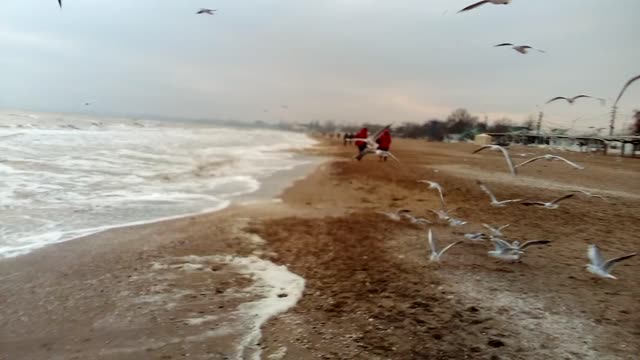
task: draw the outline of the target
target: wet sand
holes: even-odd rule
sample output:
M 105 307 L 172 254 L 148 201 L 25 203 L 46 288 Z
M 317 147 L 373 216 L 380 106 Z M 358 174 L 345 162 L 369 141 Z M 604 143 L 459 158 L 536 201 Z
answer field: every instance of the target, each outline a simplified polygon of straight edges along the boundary
M 354 148 L 329 140 L 308 152 L 333 158 L 281 194 L 282 202 L 265 202 L 233 207 L 218 213 L 106 232 L 86 239 L 54 245 L 26 256 L 0 262 L 0 359 L 30 358 L 37 359 L 127 359 L 230 358 L 239 335 L 223 325 L 235 322 L 239 307 L 257 296 L 247 289 L 253 281 L 210 255 L 257 256 L 288 267 L 307 281 L 303 297 L 294 308 L 266 323 L 260 343 L 245 350 L 243 357 L 249 358 L 260 348 L 264 359 L 633 359 L 640 351 L 640 255 L 618 265 L 613 272 L 619 280 L 594 279 L 585 269 L 587 244 L 598 243 L 606 258 L 640 250 L 640 160 L 571 153 L 557 153 L 587 167 L 580 172 L 559 162 L 538 162 L 522 168 L 517 179 L 509 175 L 501 154 L 489 152 L 471 155 L 474 145 L 395 140 L 392 151 L 402 162 L 379 162 L 371 156 L 359 163 L 351 159 Z M 441 245 L 460 240 L 465 232 L 485 230 L 479 224 L 512 224 L 504 231 L 507 239 L 550 239 L 552 244 L 529 249 L 520 263 L 506 263 L 487 257 L 488 243 L 467 242 L 454 246 L 439 265 L 428 262 L 426 227 L 390 220 L 376 212 L 404 207 L 435 222 L 431 226 Z M 577 195 L 552 210 L 512 205 L 502 208 L 491 207 L 485 194 L 474 183 L 479 177 L 501 198 L 551 199 L 577 187 L 602 194 L 608 201 Z M 445 189 L 446 202 L 456 216 L 470 222 L 466 226 L 452 228 L 440 222 L 428 211 L 439 207 L 438 195 L 415 180 L 437 180 Z M 517 163 L 521 153 L 543 154 L 548 151 L 514 147 L 511 151 Z

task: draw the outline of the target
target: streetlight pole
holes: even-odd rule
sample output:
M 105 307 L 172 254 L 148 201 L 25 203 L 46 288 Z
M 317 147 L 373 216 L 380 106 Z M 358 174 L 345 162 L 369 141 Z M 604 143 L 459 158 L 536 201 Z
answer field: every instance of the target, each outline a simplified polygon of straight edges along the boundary
M 613 105 L 611 113 L 611 118 L 609 132 L 609 136 L 613 136 L 614 128 L 615 121 L 617 112 L 617 105 Z

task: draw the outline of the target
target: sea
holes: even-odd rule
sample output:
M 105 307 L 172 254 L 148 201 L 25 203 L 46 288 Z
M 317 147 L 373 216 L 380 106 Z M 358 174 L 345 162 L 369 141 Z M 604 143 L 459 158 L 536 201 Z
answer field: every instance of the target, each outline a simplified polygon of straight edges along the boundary
M 0 113 L 0 258 L 18 256 L 50 244 L 66 241 L 112 228 L 145 223 L 223 209 L 240 197 L 258 191 L 265 180 L 280 171 L 291 169 L 308 161 L 291 151 L 311 146 L 314 142 L 304 134 L 272 130 L 219 127 L 200 122 L 118 119 L 73 115 L 16 113 Z

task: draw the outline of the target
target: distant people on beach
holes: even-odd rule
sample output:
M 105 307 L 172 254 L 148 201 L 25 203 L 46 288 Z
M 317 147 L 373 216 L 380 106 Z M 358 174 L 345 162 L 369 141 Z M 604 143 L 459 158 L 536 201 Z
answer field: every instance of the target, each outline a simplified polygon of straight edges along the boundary
M 368 129 L 364 126 L 354 137 L 354 138 L 359 139 L 365 139 L 369 136 L 368 133 Z M 355 145 L 358 147 L 359 151 L 358 150 L 359 153 L 365 150 L 368 144 L 364 141 L 355 141 Z
M 343 146 L 347 146 L 347 144 L 349 141 L 349 140 L 353 139 L 354 135 L 350 133 L 346 133 L 345 131 L 343 139 Z
M 386 152 L 390 151 L 390 146 L 392 141 L 390 131 L 389 129 L 385 129 L 381 135 L 376 141 L 378 145 L 378 150 L 380 150 Z M 383 156 L 381 153 L 379 156 L 379 160 L 383 160 L 385 161 L 387 160 L 387 156 Z

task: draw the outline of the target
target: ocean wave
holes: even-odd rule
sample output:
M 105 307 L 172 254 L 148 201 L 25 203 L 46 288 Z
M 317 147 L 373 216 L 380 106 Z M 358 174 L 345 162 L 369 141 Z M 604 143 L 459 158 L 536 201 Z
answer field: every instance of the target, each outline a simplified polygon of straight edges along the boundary
M 4 220 L 0 225 L 0 257 L 19 255 L 48 244 L 63 241 L 110 228 L 154 221 L 225 208 L 233 198 L 257 191 L 261 186 L 262 180 L 276 172 L 298 166 L 303 162 L 285 150 L 312 145 L 313 141 L 303 135 L 268 130 L 264 131 L 218 128 L 171 126 L 168 122 L 156 127 L 106 123 L 99 128 L 92 124 L 96 119 L 81 119 L 76 127 L 83 129 L 86 125 L 94 130 L 83 130 L 54 128 L 55 121 L 34 129 L 23 129 L 20 136 L 4 137 L 0 143 L 2 158 L 0 164 L 0 185 L 0 194 L 3 200 L 0 204 L 0 215 Z M 46 226 L 36 220 L 44 218 L 52 221 Z M 3 129 L 0 136 L 13 130 Z M 69 119 L 63 120 L 58 123 L 70 123 Z M 17 218 L 24 219 L 20 221 L 6 221 Z

